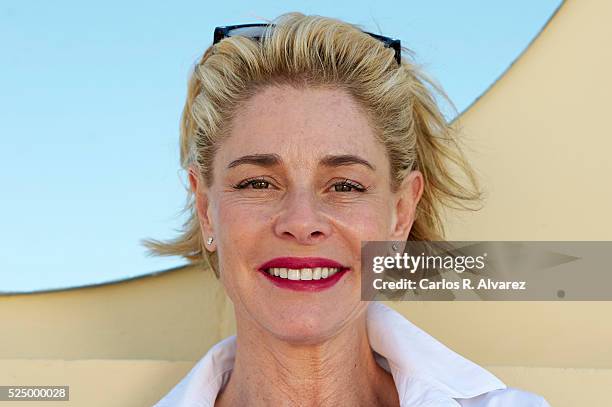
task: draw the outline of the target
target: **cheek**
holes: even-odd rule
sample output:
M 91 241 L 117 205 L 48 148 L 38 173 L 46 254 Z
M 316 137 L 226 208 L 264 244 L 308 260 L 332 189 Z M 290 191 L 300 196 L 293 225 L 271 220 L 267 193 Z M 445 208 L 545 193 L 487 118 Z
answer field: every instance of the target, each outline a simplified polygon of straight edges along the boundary
M 344 230 L 351 230 L 354 235 L 362 240 L 371 240 L 384 239 L 387 235 L 389 228 L 389 222 L 391 215 L 389 204 L 389 199 L 377 198 L 358 203 L 352 206 L 330 211 L 330 216 L 334 218 L 335 222 L 340 225 Z
M 336 230 L 342 235 L 342 239 L 348 245 L 353 256 L 353 261 L 359 263 L 361 259 L 361 247 L 363 241 L 376 241 L 387 240 L 389 235 L 390 221 L 390 209 L 388 205 L 381 201 L 372 202 L 341 211 L 335 211 L 329 214 L 336 226 Z
M 243 244 L 253 238 L 253 236 L 261 235 L 265 230 L 269 230 L 269 224 L 271 220 L 271 214 L 265 206 L 246 205 L 241 203 L 227 200 L 229 201 L 221 201 L 217 213 L 218 224 L 216 225 L 222 240 L 232 246 Z
M 270 215 L 262 208 L 257 209 L 250 205 L 246 205 L 230 200 L 221 200 L 217 208 L 215 228 L 218 242 L 217 247 L 221 271 L 227 277 L 232 277 L 225 284 L 235 285 L 248 278 L 248 273 L 242 268 L 254 266 L 256 261 L 252 257 L 259 252 L 257 246 L 263 235 L 269 231 Z

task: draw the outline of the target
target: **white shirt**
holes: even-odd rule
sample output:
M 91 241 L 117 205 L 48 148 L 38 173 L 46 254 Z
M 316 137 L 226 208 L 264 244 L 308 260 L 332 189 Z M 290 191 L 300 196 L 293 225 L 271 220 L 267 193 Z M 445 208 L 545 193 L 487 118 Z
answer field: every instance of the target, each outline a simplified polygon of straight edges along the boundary
M 550 407 L 546 400 L 538 395 L 507 386 L 490 372 L 451 350 L 405 318 L 401 314 L 382 303 L 374 301 L 367 308 L 367 330 L 371 348 L 379 365 L 392 374 L 398 393 L 401 407 L 458 407 Z M 212 407 L 219 392 L 228 382 L 234 362 L 236 347 L 236 336 L 231 336 L 217 343 L 168 394 L 153 407 Z

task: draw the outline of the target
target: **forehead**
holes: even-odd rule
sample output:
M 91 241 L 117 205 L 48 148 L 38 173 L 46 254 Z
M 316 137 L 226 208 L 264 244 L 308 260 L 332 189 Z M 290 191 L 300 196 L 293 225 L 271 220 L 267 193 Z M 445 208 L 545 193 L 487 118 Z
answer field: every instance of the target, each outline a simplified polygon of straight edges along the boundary
M 259 153 L 275 153 L 288 160 L 309 161 L 328 154 L 355 154 L 363 157 L 369 161 L 378 162 L 385 157 L 384 147 L 379 143 L 365 113 L 354 98 L 345 91 L 337 88 L 311 88 L 297 89 L 287 85 L 266 87 L 255 94 L 252 98 L 241 104 L 231 124 L 231 133 L 218 151 L 220 160 L 229 161 L 240 155 Z

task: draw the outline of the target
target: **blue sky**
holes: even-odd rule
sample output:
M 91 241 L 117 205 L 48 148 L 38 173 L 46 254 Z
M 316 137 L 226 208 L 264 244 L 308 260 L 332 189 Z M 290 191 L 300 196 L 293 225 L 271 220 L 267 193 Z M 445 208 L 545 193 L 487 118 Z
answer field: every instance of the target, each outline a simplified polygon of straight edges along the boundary
M 214 26 L 262 21 L 288 11 L 331 16 L 361 25 L 364 29 L 401 39 L 403 45 L 415 51 L 417 62 L 444 87 L 460 112 L 476 99 L 526 47 L 559 5 L 559 0 L 520 1 L 394 1 L 380 2 L 345 1 L 221 2 L 185 1 L 107 1 L 101 2 L 3 0 L 0 4 L 0 184 L 0 292 L 18 292 L 51 289 L 105 282 L 149 273 L 185 264 L 181 258 L 148 258 L 139 242 L 144 237 L 166 238 L 175 236 L 184 219 L 179 213 L 184 204 L 186 179 L 179 169 L 178 126 L 190 67 L 211 42 Z

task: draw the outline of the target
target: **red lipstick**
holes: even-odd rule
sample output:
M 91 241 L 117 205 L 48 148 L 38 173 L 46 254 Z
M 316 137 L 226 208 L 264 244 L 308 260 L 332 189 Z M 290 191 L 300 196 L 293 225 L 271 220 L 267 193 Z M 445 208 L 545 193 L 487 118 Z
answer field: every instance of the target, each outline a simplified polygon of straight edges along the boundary
M 269 260 L 258 267 L 258 271 L 262 273 L 266 278 L 278 287 L 288 289 L 299 291 L 318 291 L 326 289 L 336 284 L 346 273 L 350 268 L 336 261 L 330 259 L 317 257 L 298 258 L 296 257 L 280 257 Z M 267 270 L 271 268 L 302 269 L 307 268 L 313 269 L 318 268 L 335 268 L 339 270 L 331 276 L 325 278 L 308 280 L 292 280 L 278 276 L 270 275 Z

